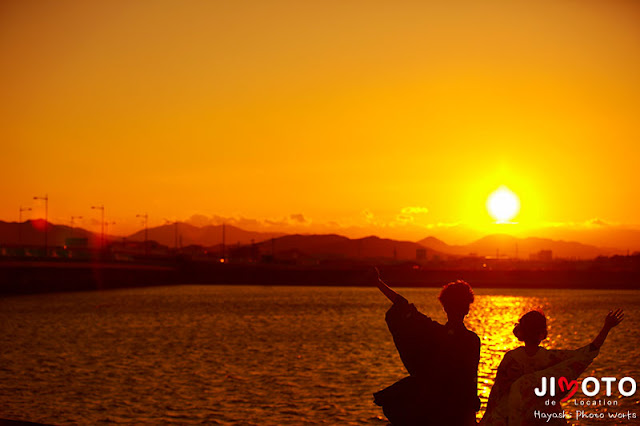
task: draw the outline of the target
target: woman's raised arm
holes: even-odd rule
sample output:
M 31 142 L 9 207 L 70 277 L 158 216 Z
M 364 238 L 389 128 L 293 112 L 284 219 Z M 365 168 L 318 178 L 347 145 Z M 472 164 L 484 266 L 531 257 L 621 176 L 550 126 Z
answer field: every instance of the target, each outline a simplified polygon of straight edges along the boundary
M 608 334 L 611 329 L 619 324 L 624 319 L 624 314 L 622 310 L 618 308 L 618 310 L 609 312 L 606 317 L 602 328 L 598 335 L 596 336 L 591 344 L 594 347 L 598 349 L 602 346 Z

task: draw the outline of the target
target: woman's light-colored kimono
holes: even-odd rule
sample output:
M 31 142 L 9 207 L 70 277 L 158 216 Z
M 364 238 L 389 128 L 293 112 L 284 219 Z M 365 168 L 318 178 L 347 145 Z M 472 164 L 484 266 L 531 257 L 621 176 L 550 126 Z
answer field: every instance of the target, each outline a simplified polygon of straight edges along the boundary
M 480 424 L 487 426 L 493 426 L 566 425 L 564 418 L 553 418 L 549 421 L 545 418 L 537 418 L 533 415 L 536 410 L 548 414 L 554 413 L 559 414 L 563 412 L 560 401 L 568 391 L 561 392 L 556 383 L 556 397 L 545 396 L 539 397 L 535 395 L 534 389 L 540 386 L 542 377 L 556 377 L 556 382 L 560 377 L 564 377 L 570 382 L 577 379 L 585 370 L 597 355 L 599 351 L 591 344 L 576 350 L 548 350 L 541 347 L 534 356 L 527 355 L 523 346 L 506 353 L 498 368 L 495 381 L 490 394 L 486 412 Z M 556 405 L 546 405 L 545 401 L 550 399 L 556 401 Z

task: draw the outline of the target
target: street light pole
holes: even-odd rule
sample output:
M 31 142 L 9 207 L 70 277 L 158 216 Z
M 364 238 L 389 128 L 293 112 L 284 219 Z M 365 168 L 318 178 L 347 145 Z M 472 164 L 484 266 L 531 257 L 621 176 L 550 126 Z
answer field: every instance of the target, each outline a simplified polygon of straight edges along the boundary
M 101 206 L 91 206 L 91 209 L 101 210 L 101 249 L 104 249 L 105 227 L 105 222 L 104 217 L 105 213 L 105 209 L 104 205 L 99 205 Z
M 47 256 L 48 252 L 48 203 L 49 197 L 48 199 L 48 194 L 44 194 L 46 195 L 43 197 L 34 196 L 33 199 L 36 200 L 44 200 L 45 202 L 45 222 L 44 226 L 45 240 L 44 245 L 45 253 L 45 257 Z

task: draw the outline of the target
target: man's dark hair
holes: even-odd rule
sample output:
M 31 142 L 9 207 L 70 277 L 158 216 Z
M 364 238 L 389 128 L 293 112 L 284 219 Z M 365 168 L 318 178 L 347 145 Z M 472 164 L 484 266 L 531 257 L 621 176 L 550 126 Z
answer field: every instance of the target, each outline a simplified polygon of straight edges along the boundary
M 457 280 L 457 281 L 446 284 L 440 292 L 439 299 L 446 312 L 461 311 L 465 311 L 474 300 L 474 294 L 470 285 L 466 282 L 462 280 Z

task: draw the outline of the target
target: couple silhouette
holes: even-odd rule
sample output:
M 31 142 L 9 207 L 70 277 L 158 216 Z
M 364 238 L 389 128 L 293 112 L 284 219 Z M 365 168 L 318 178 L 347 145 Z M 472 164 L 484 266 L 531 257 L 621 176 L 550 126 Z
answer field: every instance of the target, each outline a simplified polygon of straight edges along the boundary
M 409 376 L 374 394 L 374 403 L 381 406 L 385 415 L 392 425 L 407 425 L 464 426 L 476 424 L 476 414 L 481 406 L 477 391 L 477 373 L 480 356 L 481 341 L 477 335 L 465 327 L 464 320 L 475 297 L 469 284 L 460 280 L 445 285 L 438 296 L 449 321 L 442 325 L 417 310 L 415 306 L 384 283 L 378 272 L 377 287 L 393 304 L 386 314 L 385 319 L 401 359 Z M 534 389 L 540 385 L 542 377 L 564 377 L 570 382 L 577 379 L 597 355 L 610 330 L 621 322 L 624 316 L 621 309 L 608 314 L 600 332 L 591 343 L 577 350 L 548 350 L 539 346 L 547 335 L 546 318 L 540 311 L 531 311 L 523 316 L 513 330 L 514 334 L 525 345 L 506 353 L 498 368 L 481 426 L 567 425 L 566 421 L 560 415 L 562 408 L 559 402 L 567 392 L 561 392 L 553 397 L 556 405 L 545 405 L 546 398 L 535 397 Z M 542 419 L 533 415 L 536 410 L 548 413 L 550 417 Z

